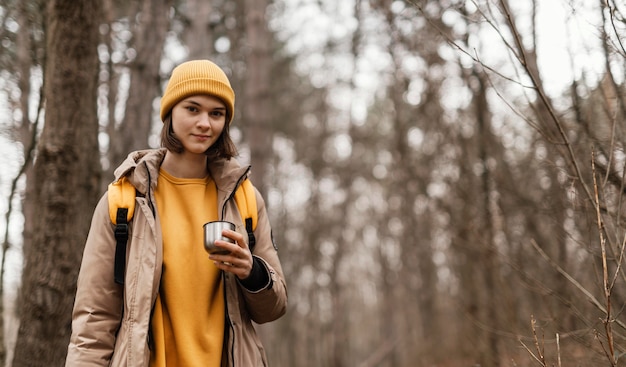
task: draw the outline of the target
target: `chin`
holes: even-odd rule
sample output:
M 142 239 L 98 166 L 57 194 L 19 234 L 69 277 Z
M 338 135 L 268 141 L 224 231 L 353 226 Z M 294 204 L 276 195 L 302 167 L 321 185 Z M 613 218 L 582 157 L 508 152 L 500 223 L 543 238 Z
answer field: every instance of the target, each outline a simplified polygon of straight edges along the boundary
M 189 144 L 191 145 L 184 146 L 185 151 L 195 154 L 202 154 L 211 147 L 207 144 Z

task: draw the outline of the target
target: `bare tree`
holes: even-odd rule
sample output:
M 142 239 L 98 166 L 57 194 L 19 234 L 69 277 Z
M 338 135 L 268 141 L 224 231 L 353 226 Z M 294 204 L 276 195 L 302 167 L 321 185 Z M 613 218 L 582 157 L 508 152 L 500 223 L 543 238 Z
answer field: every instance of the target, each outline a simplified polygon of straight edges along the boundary
M 252 172 L 252 178 L 262 193 L 267 193 L 265 179 L 266 167 L 271 158 L 270 154 L 272 145 L 271 112 L 272 100 L 270 82 L 272 74 L 271 58 L 272 37 L 268 29 L 266 11 L 270 1 L 266 0 L 246 0 L 245 5 L 246 27 L 246 48 L 248 52 L 246 60 L 245 101 L 243 119 L 246 125 L 246 133 L 250 149 L 251 163 L 255 168 Z
M 32 154 L 34 147 L 37 130 L 35 124 L 31 123 L 29 116 L 30 106 L 30 96 L 31 69 L 34 65 L 31 55 L 34 49 L 31 37 L 32 31 L 39 23 L 28 21 L 34 14 L 28 5 L 37 6 L 28 2 L 22 2 L 17 5 L 15 17 L 20 30 L 16 35 L 15 43 L 17 86 L 20 91 L 18 107 L 22 114 L 22 120 L 18 122 L 19 136 L 23 143 L 25 160 L 17 176 L 13 179 L 9 201 L 9 207 L 6 217 L 7 224 L 2 247 L 2 264 L 0 268 L 0 297 L 5 298 L 4 283 L 8 253 L 11 246 L 9 240 L 9 224 L 13 208 L 13 199 L 17 191 L 17 183 L 22 175 L 30 176 L 32 164 Z M 7 362 L 7 341 L 4 335 L 11 335 L 11 330 L 7 330 L 5 326 L 7 323 L 4 316 L 4 302 L 0 302 L 0 309 L 0 351 L 0 362 Z M 29 217 L 29 208 L 24 206 L 23 210 L 25 217 Z
M 117 72 L 127 75 L 129 79 L 123 117 L 118 125 L 114 119 L 109 121 L 109 126 L 107 130 L 109 134 L 109 173 L 125 158 L 129 151 L 149 148 L 148 142 L 154 120 L 154 101 L 161 92 L 160 66 L 166 35 L 169 28 L 170 11 L 173 4 L 173 0 L 143 0 L 139 3 L 131 2 L 138 7 L 129 9 L 130 31 L 133 36 L 126 54 L 134 55 L 123 65 L 116 65 L 110 69 L 114 74 L 110 73 L 112 98 L 117 96 L 116 88 L 119 84 Z M 108 174 L 106 179 L 110 179 L 112 175 Z M 111 32 L 111 38 L 115 33 Z
M 49 1 L 46 8 L 48 34 L 46 46 L 47 55 L 45 69 L 46 122 L 39 145 L 32 179 L 28 184 L 33 186 L 32 195 L 28 199 L 38 205 L 38 215 L 33 218 L 33 239 L 24 245 L 25 268 L 23 274 L 20 304 L 20 325 L 13 366 L 63 366 L 70 333 L 70 321 L 77 274 L 90 216 L 96 201 L 101 170 L 98 157 L 96 103 L 98 68 L 97 48 L 100 11 L 100 1 Z
M 477 324 L 489 339 L 496 340 L 500 357 L 491 358 L 496 365 L 506 356 L 514 355 L 511 335 L 519 333 L 520 321 L 526 311 L 527 319 L 541 314 L 540 328 L 559 337 L 561 348 L 564 335 L 587 350 L 586 360 L 593 364 L 597 363 L 598 352 L 605 354 L 611 365 L 615 365 L 616 345 L 623 340 L 622 332 L 610 326 L 621 321 L 609 316 L 614 309 L 623 305 L 623 299 L 614 286 L 623 280 L 621 275 L 623 230 L 618 223 L 623 212 L 623 162 L 614 151 L 623 149 L 619 132 L 619 96 L 611 106 L 604 97 L 595 107 L 611 113 L 594 113 L 586 108 L 584 99 L 597 97 L 582 80 L 575 80 L 571 89 L 573 103 L 567 107 L 558 106 L 547 93 L 539 66 L 535 23 L 538 3 L 533 2 L 528 13 L 531 27 L 522 33 L 519 25 L 520 19 L 511 9 L 509 1 L 500 1 L 496 5 L 486 2 L 473 2 L 446 9 L 460 10 L 461 19 L 469 21 L 466 31 L 479 24 L 485 25 L 497 35 L 510 58 L 507 72 L 482 61 L 479 51 L 464 43 L 463 37 L 447 31 L 441 25 L 441 18 L 434 15 L 432 3 L 419 2 L 414 3 L 447 40 L 479 66 L 473 73 L 480 83 L 466 81 L 475 99 L 489 89 L 500 98 L 496 101 L 485 99 L 481 106 L 493 106 L 500 100 L 529 125 L 531 148 L 528 152 L 507 153 L 502 147 L 506 133 L 497 132 L 465 149 L 480 149 L 483 163 L 480 172 L 492 169 L 484 193 L 498 200 L 489 199 L 482 207 L 492 210 L 480 230 L 490 229 L 493 253 L 501 260 L 493 288 L 474 280 L 467 281 L 463 299 L 475 299 L 472 319 L 491 321 Z M 623 58 L 617 41 L 604 43 L 607 59 Z M 525 101 L 508 99 L 506 88 L 512 85 L 524 88 Z M 498 280 L 504 277 L 510 282 L 519 282 L 523 287 L 498 287 Z M 495 294 L 497 303 L 508 306 L 494 309 L 484 302 Z M 487 137 L 493 122 L 486 121 L 482 125 L 483 137 Z M 491 256 L 479 256 L 471 259 L 484 265 Z M 598 332 L 598 321 L 589 315 L 602 316 L 604 327 Z M 463 230 L 458 237 L 458 243 L 472 236 Z M 605 178 L 601 184 L 595 182 L 598 169 Z M 610 81 L 600 87 L 623 88 Z M 606 32 L 603 40 L 620 40 Z M 580 348 L 568 343 L 564 347 L 571 351 Z M 493 343 L 484 345 L 489 352 L 495 350 Z M 566 361 L 572 353 L 558 354 Z M 464 201 L 466 206 L 474 201 L 467 196 Z M 548 366 L 544 355 L 537 360 Z M 605 18 L 604 30 L 612 30 Z M 474 274 L 466 273 L 460 279 L 468 279 Z M 476 217 L 467 214 L 456 218 L 460 219 Z M 584 295 L 586 302 L 579 302 L 579 295 Z M 480 271 L 487 275 L 489 265 Z M 602 14 L 614 14 L 604 8 Z M 589 124 L 589 118 L 595 121 L 593 128 Z M 463 177 L 471 175 L 472 171 L 465 171 Z M 463 187 L 475 187 L 467 182 Z M 594 289 L 604 289 L 604 295 Z
M 200 0 L 187 0 L 184 4 L 182 11 L 186 26 L 186 29 L 183 35 L 188 51 L 188 59 L 210 58 L 214 54 L 215 30 L 216 26 L 223 21 L 223 17 L 222 13 L 215 9 L 213 3 Z
M 542 65 L 541 34 L 535 23 L 544 3 L 503 1 L 373 0 L 294 2 L 280 1 L 157 1 L 125 2 L 106 0 L 100 39 L 100 107 L 108 109 L 109 116 L 100 115 L 101 131 L 110 132 L 109 168 L 130 150 L 146 146 L 159 82 L 161 51 L 168 27 L 186 49 L 188 58 L 208 57 L 225 66 L 237 94 L 237 115 L 233 131 L 243 133 L 242 150 L 249 148 L 256 182 L 267 195 L 274 232 L 290 288 L 290 310 L 282 320 L 261 328 L 271 361 L 276 365 L 317 366 L 516 366 L 617 365 L 626 346 L 624 247 L 626 235 L 624 134 L 626 53 L 623 33 L 624 5 L 615 0 L 594 1 L 596 41 L 602 77 L 598 84 L 582 72 L 562 94 L 548 93 Z M 79 156 L 58 142 L 56 133 L 66 132 L 68 143 L 75 136 L 54 124 L 60 104 L 47 86 L 47 126 L 37 158 L 37 175 L 28 188 L 26 205 L 39 204 L 40 219 L 27 215 L 25 291 L 23 298 L 24 327 L 31 331 L 33 315 L 53 321 L 34 329 L 43 335 L 50 330 L 63 330 L 58 317 L 32 306 L 39 299 L 60 305 L 61 280 L 69 284 L 74 267 L 50 254 L 51 263 L 37 268 L 41 277 L 33 280 L 31 269 L 46 251 L 63 251 L 76 237 L 56 235 L 68 225 L 53 208 L 69 213 L 80 211 L 49 191 L 61 179 L 50 163 L 58 152 Z M 18 54 L 0 53 L 0 66 L 17 59 L 27 75 L 25 48 Z M 26 357 L 26 330 L 21 330 L 20 365 L 37 365 Z M 66 104 L 86 95 L 54 87 Z M 568 17 L 575 17 L 590 4 L 569 3 Z M 16 37 L 5 26 L 2 47 Z M 52 292 L 36 290 L 32 284 L 57 287 Z M 0 14 L 6 25 L 13 16 L 13 11 Z M 56 223 L 53 231 L 41 229 L 44 223 Z M 68 272 L 67 276 L 50 275 L 57 268 Z M 74 62 L 72 72 L 89 69 Z M 11 102 L 25 109 L 30 100 Z M 480 43 L 484 34 L 490 34 L 489 44 Z M 28 91 L 25 77 L 18 88 Z M 74 250 L 66 257 L 75 265 Z M 67 182 L 70 188 L 90 186 Z

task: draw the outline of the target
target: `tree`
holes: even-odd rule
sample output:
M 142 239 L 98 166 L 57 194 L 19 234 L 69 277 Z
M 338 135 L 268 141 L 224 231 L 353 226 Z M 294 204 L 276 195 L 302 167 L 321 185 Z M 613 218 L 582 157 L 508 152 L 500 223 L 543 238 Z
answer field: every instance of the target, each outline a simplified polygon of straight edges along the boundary
M 9 205 L 6 215 L 6 225 L 2 249 L 2 264 L 0 268 L 0 294 L 5 300 L 0 306 L 0 315 L 5 315 L 0 322 L 0 361 L 8 363 L 13 354 L 14 336 L 17 331 L 17 318 L 15 314 L 15 290 L 6 286 L 7 270 L 13 266 L 7 259 L 11 253 L 17 250 L 16 245 L 9 238 L 10 220 L 18 217 L 14 213 L 19 213 L 20 206 L 14 206 L 13 198 L 18 197 L 21 189 L 21 180 L 24 176 L 27 182 L 32 173 L 32 159 L 38 131 L 38 123 L 41 119 L 41 81 L 39 73 L 43 46 L 42 15 L 43 3 L 39 0 L 31 0 L 2 4 L 4 18 L 0 21 L 3 25 L 0 32 L 0 36 L 3 40 L 0 61 L 0 70 L 11 77 L 4 78 L 5 87 L 9 91 L 14 82 L 15 91 L 20 93 L 8 93 L 7 103 L 11 106 L 13 113 L 4 115 L 9 124 L 8 133 L 12 138 L 21 143 L 24 159 L 17 175 L 13 177 L 8 201 Z M 25 233 L 33 233 L 28 230 L 35 208 L 21 200 L 21 213 L 25 219 L 24 224 Z M 29 115 L 35 98 L 39 98 L 36 116 Z M 17 29 L 11 27 L 11 20 L 15 21 Z M 5 311 L 4 305 L 9 305 Z
M 462 154 L 457 157 L 461 178 L 450 185 L 447 211 L 452 217 L 450 230 L 452 234 L 460 286 L 460 304 L 467 303 L 467 314 L 476 325 L 464 323 L 464 335 L 481 346 L 467 355 L 483 364 L 497 366 L 516 354 L 514 350 L 528 342 L 521 331 L 522 319 L 531 320 L 537 348 L 533 357 L 544 366 L 551 365 L 539 345 L 548 342 L 555 343 L 559 360 L 564 365 L 573 357 L 577 362 L 596 366 L 605 357 L 614 367 L 623 339 L 624 324 L 614 312 L 615 307 L 624 307 L 623 294 L 616 285 L 625 281 L 622 272 L 624 231 L 620 224 L 623 215 L 624 175 L 623 147 L 620 118 L 623 86 L 611 81 L 614 72 L 623 73 L 626 54 L 620 42 L 620 30 L 611 24 L 622 16 L 619 7 L 609 1 L 598 6 L 604 26 L 600 44 L 607 62 L 612 61 L 614 67 L 605 66 L 606 79 L 595 88 L 596 82 L 584 76 L 572 80 L 571 96 L 546 92 L 548 74 L 542 71 L 540 41 L 536 18 L 541 6 L 536 0 L 524 5 L 503 0 L 496 2 L 463 2 L 452 8 L 437 7 L 437 2 L 415 1 L 423 16 L 458 50 L 464 86 L 471 91 L 472 101 L 478 113 L 469 122 L 472 129 L 459 129 L 467 144 L 457 144 Z M 472 36 L 483 31 L 491 32 L 498 41 L 483 45 Z M 489 58 L 485 55 L 497 46 L 508 56 L 508 60 Z M 568 335 L 567 352 L 560 352 L 559 335 Z M 543 335 L 557 335 L 546 341 L 536 339 L 540 328 Z M 502 105 L 510 109 L 509 114 L 502 115 Z M 484 214 L 471 215 L 476 207 Z M 479 179 L 485 189 L 477 191 Z M 571 356 L 582 351 L 586 355 L 576 357 Z M 447 30 L 442 24 L 455 25 Z M 589 104 L 603 107 L 589 109 Z M 476 243 L 480 252 L 474 254 Z M 459 17 L 450 16 L 458 11 Z
M 188 59 L 210 58 L 214 54 L 215 32 L 215 28 L 222 16 L 218 10 L 214 8 L 214 3 L 200 0 L 188 0 L 184 2 L 185 7 L 181 11 L 181 16 L 184 17 L 184 22 L 187 26 L 184 35 L 185 43 L 188 50 Z
M 251 163 L 255 168 L 252 172 L 252 179 L 262 193 L 267 194 L 265 181 L 266 167 L 271 158 L 270 154 L 272 145 L 270 79 L 272 74 L 271 61 L 271 54 L 272 36 L 267 27 L 266 13 L 269 0 L 245 0 L 245 15 L 246 19 L 245 26 L 246 48 L 249 52 L 246 56 L 245 104 L 243 108 L 243 119 L 246 125 L 246 133 L 250 149 Z
M 91 212 L 97 199 L 101 170 L 98 151 L 96 93 L 99 64 L 97 54 L 100 0 L 52 0 L 46 6 L 47 27 L 46 58 L 44 75 L 46 106 L 45 124 L 38 147 L 32 180 L 28 182 L 33 194 L 26 199 L 37 205 L 38 215 L 33 218 L 32 240 L 24 244 L 24 256 L 25 262 L 20 299 L 20 325 L 13 366 L 63 366 L 70 334 L 71 313 L 76 282 L 84 241 L 88 230 Z
M 585 37 L 559 40 L 573 47 L 571 64 L 579 66 L 569 88 L 549 93 L 551 73 L 545 73 L 545 31 L 539 18 L 553 2 L 401 0 L 342 1 L 248 0 L 204 2 L 200 0 L 105 0 L 100 45 L 100 134 L 110 136 L 107 159 L 111 168 L 130 150 L 145 147 L 161 71 L 170 66 L 170 59 L 209 57 L 226 68 L 237 94 L 237 115 L 232 131 L 245 156 L 249 149 L 256 182 L 265 194 L 289 289 L 290 309 L 283 319 L 260 328 L 272 364 L 279 366 L 503 366 L 558 365 L 547 358 L 558 353 L 561 364 L 616 365 L 626 345 L 626 324 L 620 311 L 626 305 L 624 174 L 626 94 L 623 77 L 626 64 L 623 23 L 625 8 L 616 0 L 561 4 L 567 23 L 592 29 Z M 51 253 L 47 264 L 32 253 L 67 249 L 60 244 L 78 246 L 67 228 L 80 215 L 53 217 L 52 207 L 78 213 L 62 195 L 47 195 L 61 169 L 75 169 L 64 162 L 53 169 L 53 151 L 78 156 L 54 139 L 75 136 L 59 127 L 58 99 L 76 100 L 87 93 L 64 93 L 67 88 L 46 86 L 48 126 L 37 156 L 37 175 L 29 181 L 24 207 L 27 270 L 22 301 L 23 327 L 40 332 L 68 329 L 42 307 L 33 307 L 37 298 L 64 307 L 72 301 L 61 297 L 61 276 L 49 267 L 76 269 L 75 250 L 65 263 Z M 29 91 L 25 33 L 15 34 L 27 20 L 17 16 L 18 1 L 3 1 L 0 65 L 23 95 L 8 90 L 11 105 L 27 110 Z M 13 113 L 12 127 L 23 126 L 22 141 L 30 139 L 34 122 Z M 43 347 L 65 351 L 64 336 L 47 336 Z M 25 352 L 45 353 L 24 344 L 18 347 L 21 365 L 37 365 L 24 360 Z M 168 45 L 164 59 L 160 50 L 167 33 Z M 58 47 L 47 51 L 58 63 Z M 38 219 L 30 215 L 32 205 L 38 205 Z M 37 324 L 31 314 L 51 322 Z M 73 63 L 72 72 L 89 68 Z M 69 273 L 62 281 L 74 282 Z
M 153 109 L 153 102 L 160 93 L 160 82 L 159 73 L 164 44 L 169 24 L 169 15 L 173 0 L 143 0 L 139 2 L 131 2 L 129 20 L 131 25 L 132 39 L 127 53 L 132 55 L 123 66 L 119 67 L 121 74 L 127 73 L 130 81 L 127 91 L 123 119 L 117 125 L 114 117 L 108 121 L 109 147 L 109 173 L 120 164 L 130 151 L 149 148 L 148 142 L 154 120 Z M 114 67 L 109 67 L 110 87 L 111 99 L 116 96 L 119 75 Z M 108 174 L 104 183 L 110 182 L 112 174 Z M 112 39 L 115 35 L 112 29 L 109 34 Z M 110 46 L 109 54 L 115 52 L 114 48 Z M 108 63 L 115 63 L 109 55 Z

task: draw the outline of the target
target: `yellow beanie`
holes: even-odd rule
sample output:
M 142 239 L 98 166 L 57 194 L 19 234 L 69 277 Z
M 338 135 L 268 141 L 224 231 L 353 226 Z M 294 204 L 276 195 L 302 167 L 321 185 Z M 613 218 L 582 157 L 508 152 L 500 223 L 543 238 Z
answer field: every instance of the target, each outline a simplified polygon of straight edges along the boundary
M 227 123 L 231 122 L 233 118 L 235 97 L 234 92 L 226 75 L 222 69 L 214 63 L 208 60 L 193 60 L 178 65 L 173 71 L 161 100 L 160 116 L 163 121 L 174 106 L 183 99 L 193 95 L 205 94 L 214 96 L 222 100 L 226 106 L 228 119 Z

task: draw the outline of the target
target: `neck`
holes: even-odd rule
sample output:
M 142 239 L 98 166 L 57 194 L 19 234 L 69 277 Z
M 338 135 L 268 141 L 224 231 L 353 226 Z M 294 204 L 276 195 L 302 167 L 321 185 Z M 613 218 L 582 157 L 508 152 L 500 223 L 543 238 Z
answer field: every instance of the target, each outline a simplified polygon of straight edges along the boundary
M 175 177 L 182 178 L 202 178 L 206 177 L 208 173 L 207 166 L 207 158 L 205 155 L 201 155 L 184 153 L 175 153 L 168 150 L 161 166 L 167 172 Z

